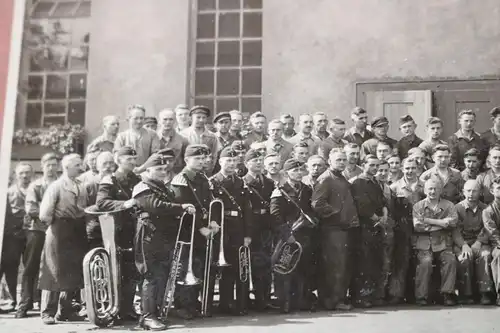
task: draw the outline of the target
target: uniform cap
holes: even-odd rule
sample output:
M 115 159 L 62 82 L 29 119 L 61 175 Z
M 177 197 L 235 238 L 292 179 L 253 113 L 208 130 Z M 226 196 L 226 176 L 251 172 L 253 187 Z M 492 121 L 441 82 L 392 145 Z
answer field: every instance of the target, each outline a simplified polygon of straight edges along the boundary
M 500 115 L 500 107 L 494 107 L 490 112 L 490 116 L 494 118 L 495 118 Z
M 169 157 L 173 158 L 175 157 L 175 153 L 173 149 L 171 148 L 165 148 L 160 150 L 156 153 L 158 154 L 168 158 Z
M 152 154 L 144 164 L 144 168 L 149 168 L 153 167 L 160 166 L 167 164 L 167 159 L 165 156 L 158 154 Z
M 372 120 L 371 125 L 372 128 L 379 127 L 386 125 L 389 123 L 387 118 L 383 116 L 379 116 L 381 117 L 377 117 Z
M 223 149 L 220 154 L 220 158 L 224 158 L 227 157 L 231 158 L 236 157 L 238 156 L 238 152 L 232 148 L 231 147 L 227 147 Z
M 247 149 L 245 144 L 244 141 L 238 140 L 236 140 L 232 142 L 231 147 L 232 149 L 237 150 L 245 150 Z
M 298 160 L 294 158 L 292 158 L 285 161 L 283 168 L 284 171 L 288 171 L 302 166 L 305 164 L 303 163 Z
M 351 112 L 352 115 L 356 115 L 367 114 L 367 111 L 364 109 L 360 107 L 356 107 L 352 109 Z
M 208 153 L 207 147 L 204 145 L 194 144 L 186 147 L 185 153 L 185 157 L 199 156 L 203 155 L 207 155 Z
M 144 122 L 145 125 L 149 124 L 153 124 L 157 125 L 158 123 L 157 119 L 156 117 L 148 116 L 149 117 L 145 117 Z
M 211 113 L 209 108 L 205 106 L 199 105 L 195 106 L 193 106 L 190 110 L 190 116 L 192 116 L 194 114 L 204 114 L 208 117 L 210 116 L 210 112 Z
M 220 112 L 214 116 L 213 121 L 214 124 L 224 119 L 226 119 L 230 120 L 231 118 L 231 116 L 229 112 Z
M 409 122 L 414 122 L 414 119 L 409 115 L 405 115 L 399 118 L 401 119 L 399 121 L 400 125 L 402 125 Z
M 120 148 L 116 151 L 116 155 L 117 157 L 122 156 L 136 156 L 137 154 L 136 150 L 134 149 L 130 146 L 125 146 Z
M 250 149 L 245 155 L 245 162 L 247 162 L 253 159 L 255 159 L 263 156 L 260 152 L 254 149 Z

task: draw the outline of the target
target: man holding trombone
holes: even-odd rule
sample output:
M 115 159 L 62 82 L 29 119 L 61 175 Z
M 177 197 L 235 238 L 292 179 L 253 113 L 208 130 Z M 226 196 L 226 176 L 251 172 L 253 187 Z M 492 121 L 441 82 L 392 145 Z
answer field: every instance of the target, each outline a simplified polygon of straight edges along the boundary
M 139 210 L 136 232 L 135 255 L 136 266 L 143 277 L 142 294 L 142 316 L 140 320 L 140 327 L 149 330 L 163 330 L 167 328 L 158 318 L 158 297 L 163 296 L 166 283 L 166 277 L 176 241 L 175 236 L 179 228 L 176 218 L 185 212 L 189 214 L 195 214 L 196 210 L 193 204 L 185 203 L 174 203 L 174 195 L 165 185 L 163 181 L 167 172 L 165 155 L 154 154 L 143 164 L 146 171 L 143 176 L 143 180 L 134 187 L 132 195 Z
M 220 206 L 221 216 L 221 237 L 219 247 L 219 258 L 217 264 L 220 270 L 221 278 L 219 285 L 220 293 L 220 300 L 219 309 L 221 313 L 237 315 L 247 315 L 248 285 L 250 278 L 250 255 L 249 246 L 251 242 L 252 226 L 252 217 L 248 192 L 242 179 L 236 175 L 236 167 L 239 160 L 238 152 L 230 147 L 225 147 L 221 153 L 219 159 L 221 170 L 210 179 L 213 186 L 213 191 L 215 198 L 222 202 Z M 236 284 L 236 304 L 234 304 L 234 288 Z M 246 247 L 243 251 L 240 258 L 240 246 Z

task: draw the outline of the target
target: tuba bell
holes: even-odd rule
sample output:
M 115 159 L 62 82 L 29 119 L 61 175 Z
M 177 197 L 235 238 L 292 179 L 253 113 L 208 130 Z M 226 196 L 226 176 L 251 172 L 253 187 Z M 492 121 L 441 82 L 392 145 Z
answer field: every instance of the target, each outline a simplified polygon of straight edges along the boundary
M 95 205 L 85 209 L 85 214 L 96 216 L 100 223 L 104 247 L 96 248 L 88 252 L 85 256 L 83 262 L 84 291 L 88 316 L 90 322 L 99 327 L 104 327 L 110 325 L 115 319 L 119 312 L 121 279 L 120 266 L 121 251 L 131 251 L 131 249 L 121 249 L 117 247 L 115 238 L 116 226 L 114 214 L 124 210 L 102 212 L 98 211 Z

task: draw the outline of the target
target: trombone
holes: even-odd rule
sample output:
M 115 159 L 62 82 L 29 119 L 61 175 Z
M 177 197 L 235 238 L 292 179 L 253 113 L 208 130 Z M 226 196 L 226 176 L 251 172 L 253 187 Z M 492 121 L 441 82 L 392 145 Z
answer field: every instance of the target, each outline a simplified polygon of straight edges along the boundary
M 224 238 L 224 204 L 222 200 L 218 199 L 213 199 L 210 203 L 209 209 L 208 228 L 211 228 L 212 224 L 217 224 L 221 226 L 221 230 L 219 250 L 217 265 L 217 267 L 226 267 L 231 265 L 225 259 L 223 242 Z M 208 311 L 209 301 L 211 269 L 213 250 L 214 235 L 211 233 L 206 242 L 206 253 L 204 270 L 203 285 L 201 299 L 202 299 L 201 312 L 201 316 L 206 316 Z M 220 224 L 217 223 L 218 220 Z
M 193 272 L 193 254 L 195 226 L 195 214 L 190 214 L 185 211 L 181 218 L 176 240 L 173 258 L 166 286 L 161 308 L 162 312 L 162 319 L 166 319 L 170 308 L 171 308 L 174 299 L 176 284 L 187 286 L 191 286 L 200 284 L 200 279 L 195 276 Z M 189 242 L 183 241 L 180 240 L 180 236 L 185 220 L 189 215 L 193 216 L 192 217 L 191 237 Z M 184 279 L 178 281 L 179 275 L 181 271 L 182 265 L 181 261 L 183 250 L 185 246 L 189 246 L 189 258 L 187 271 Z
M 240 281 L 243 283 L 249 282 L 249 292 L 253 291 L 252 275 L 251 262 L 251 254 L 250 249 L 248 246 L 242 245 L 244 246 L 240 246 L 238 253 L 239 253 L 239 273 Z

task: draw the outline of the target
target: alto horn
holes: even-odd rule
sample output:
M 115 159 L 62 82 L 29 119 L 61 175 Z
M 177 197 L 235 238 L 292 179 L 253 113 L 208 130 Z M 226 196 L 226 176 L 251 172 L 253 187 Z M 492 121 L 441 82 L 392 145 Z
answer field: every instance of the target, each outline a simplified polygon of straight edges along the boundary
M 100 223 L 104 247 L 94 248 L 86 254 L 83 260 L 84 293 L 89 321 L 99 327 L 105 327 L 111 324 L 118 314 L 121 296 L 120 293 L 121 286 L 120 259 L 121 252 L 130 250 L 124 250 L 117 247 L 115 238 L 116 228 L 115 214 L 124 210 L 100 212 L 95 205 L 85 208 L 85 214 L 97 217 Z
M 251 255 L 250 248 L 247 246 L 242 245 L 244 246 L 240 246 L 238 253 L 239 253 L 239 271 L 240 281 L 243 283 L 249 282 L 249 291 L 253 290 L 252 274 L 251 265 Z
M 185 277 L 181 280 L 176 283 L 186 286 L 190 286 L 197 285 L 201 283 L 200 279 L 195 276 L 193 272 L 193 254 L 194 244 L 195 222 L 195 214 L 191 214 L 192 216 L 192 222 L 191 235 L 190 242 L 178 241 L 178 243 L 185 245 L 190 247 L 189 253 L 189 257 L 187 271 Z M 182 223 L 184 219 L 188 214 L 186 211 L 181 218 L 181 223 L 180 227 L 182 227 Z

